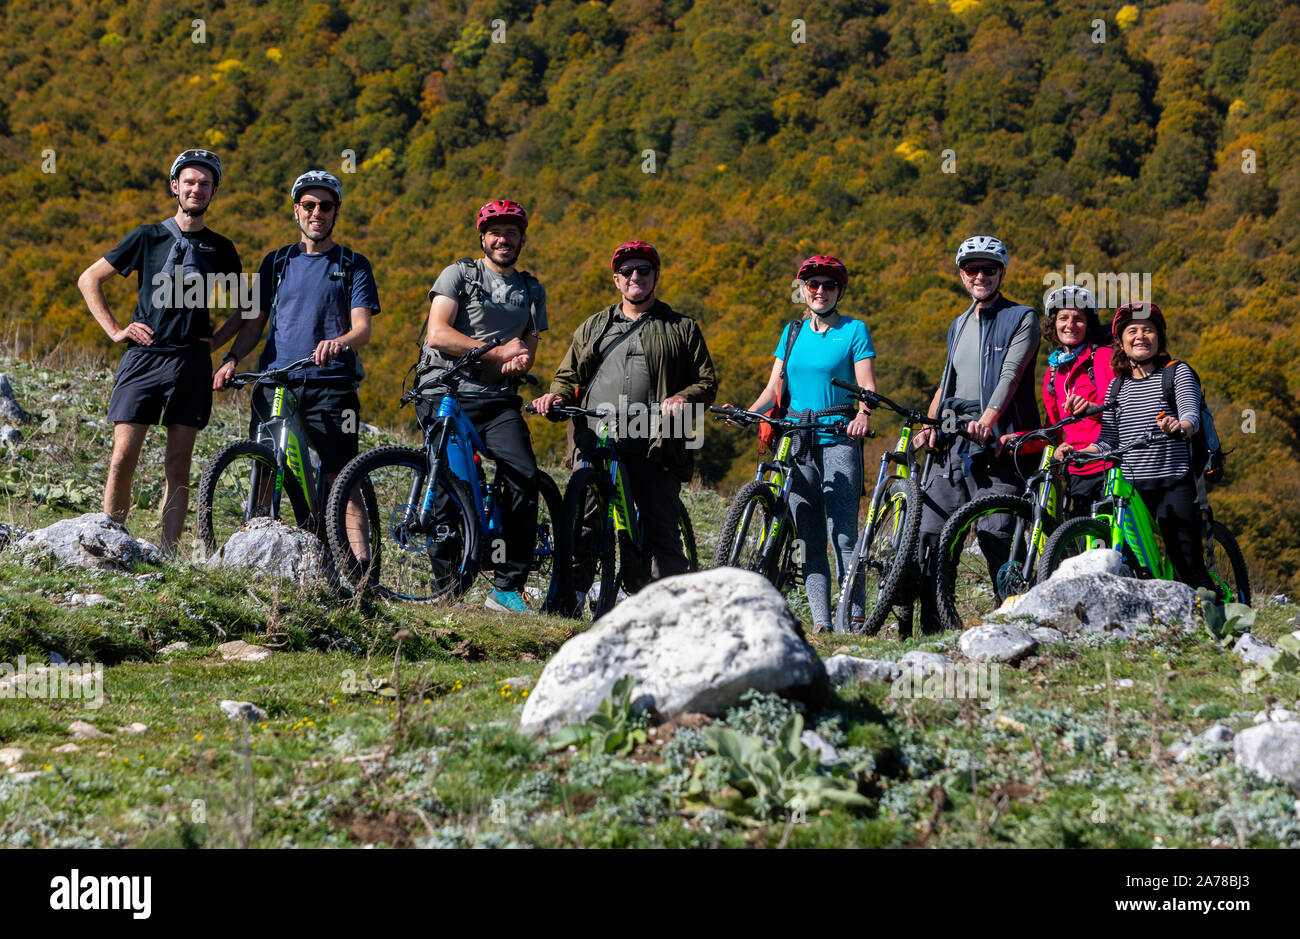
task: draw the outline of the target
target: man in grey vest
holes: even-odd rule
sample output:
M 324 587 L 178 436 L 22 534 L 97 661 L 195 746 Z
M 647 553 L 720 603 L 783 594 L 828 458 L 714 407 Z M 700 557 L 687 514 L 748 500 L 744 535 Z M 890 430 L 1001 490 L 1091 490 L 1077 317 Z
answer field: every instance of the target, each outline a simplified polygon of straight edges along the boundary
M 197 432 L 208 424 L 212 400 L 210 289 L 213 275 L 241 275 L 241 262 L 232 242 L 205 226 L 204 215 L 222 179 L 221 161 L 215 153 L 193 148 L 178 155 L 170 167 L 169 188 L 178 205 L 175 214 L 161 223 L 139 226 L 82 273 L 77 283 L 95 320 L 113 341 L 127 347 L 116 373 L 107 419 L 114 424 L 114 440 L 103 500 L 104 511 L 124 525 L 131 505 L 132 481 L 149 425 L 166 425 L 165 482 L 162 510 L 162 548 L 169 553 L 176 552 L 187 514 L 192 453 Z M 102 286 L 116 274 L 126 276 L 138 273 L 137 303 L 128 326 L 120 328 L 105 299 Z
M 920 593 L 923 631 L 939 630 L 934 591 L 938 560 L 938 537 L 949 515 L 974 498 L 994 493 L 1019 495 L 1024 485 L 1009 455 L 996 453 L 1000 436 L 1041 426 L 1035 390 L 1034 365 L 1040 342 L 1039 316 L 1032 308 L 1012 302 L 999 293 L 1008 260 L 1007 248 L 994 236 L 973 236 L 962 243 L 956 257 L 962 284 L 972 299 L 970 306 L 951 323 L 947 336 L 947 353 L 943 375 L 929 408 L 929 417 L 941 417 L 963 424 L 969 438 L 949 435 L 939 440 L 933 427 L 925 427 L 912 439 L 918 449 L 938 446 L 922 480 L 921 573 Z M 1009 524 L 976 533 L 990 571 L 995 571 L 1008 559 L 1011 531 Z

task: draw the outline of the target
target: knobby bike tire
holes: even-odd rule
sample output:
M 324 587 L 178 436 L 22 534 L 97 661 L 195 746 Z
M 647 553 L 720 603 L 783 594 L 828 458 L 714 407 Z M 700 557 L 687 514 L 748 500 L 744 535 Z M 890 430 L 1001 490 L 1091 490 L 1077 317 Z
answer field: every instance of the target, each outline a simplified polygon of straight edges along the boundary
M 1244 557 L 1234 536 L 1221 522 L 1212 521 L 1212 529 L 1214 542 L 1217 549 L 1212 555 L 1210 568 L 1212 575 L 1224 580 L 1233 594 L 1233 601 L 1247 605 L 1251 604 L 1252 597 L 1247 567 Z M 1231 581 L 1219 570 L 1223 559 L 1227 559 L 1231 577 Z
M 539 497 L 538 531 L 531 568 L 540 578 L 539 586 L 544 592 L 542 613 L 571 613 L 573 592 L 572 583 L 572 533 L 569 526 L 564 524 L 563 497 L 557 485 L 549 475 L 539 470 L 537 478 Z
M 934 586 L 937 609 L 943 629 L 960 631 L 997 608 L 1010 593 L 1009 583 L 1017 590 L 1029 586 L 1023 583 L 1023 572 L 1029 549 L 1028 538 L 1032 524 L 1032 506 L 1025 497 L 1000 494 L 994 494 L 972 500 L 950 516 L 939 537 L 937 578 Z M 990 570 L 982 550 L 975 561 L 967 549 L 969 539 L 978 539 L 976 526 L 981 522 L 999 516 L 1023 522 L 1023 531 L 1017 543 L 1012 543 L 1010 557 L 996 572 Z
M 1093 541 L 1105 546 L 1111 546 L 1111 528 L 1109 523 L 1101 519 L 1085 517 L 1068 520 L 1060 525 L 1046 543 L 1039 567 L 1038 582 L 1046 581 L 1068 558 L 1073 557 L 1094 546 Z
M 683 548 L 688 564 L 688 572 L 695 572 L 699 570 L 698 551 L 691 519 L 685 504 L 681 504 L 679 514 L 679 527 L 682 539 Z
M 418 505 L 411 502 L 412 488 L 417 502 L 423 495 L 428 470 L 425 452 L 409 447 L 381 447 L 354 458 L 339 474 L 332 488 L 326 512 L 328 537 L 335 556 L 346 560 L 338 566 L 356 588 L 391 600 L 420 601 L 460 597 L 472 584 L 479 568 L 483 535 L 469 486 L 448 472 L 442 474 L 439 485 L 448 493 L 446 518 L 435 522 L 434 532 L 419 531 L 412 524 L 418 522 Z M 361 491 L 370 557 L 364 564 L 353 553 L 346 512 L 353 490 Z
M 853 631 L 852 600 L 860 585 L 863 592 L 863 621 L 859 630 L 867 635 L 879 632 L 904 587 L 904 575 L 916 553 L 920 535 L 921 505 L 919 485 L 914 476 L 896 481 L 886 489 L 869 542 L 864 528 L 848 562 L 835 613 L 834 626 L 837 632 Z
M 196 514 L 199 540 L 206 554 L 211 555 L 222 547 L 233 531 L 254 517 L 271 515 L 269 486 L 273 484 L 275 465 L 274 455 L 268 446 L 249 440 L 238 440 L 223 445 L 206 464 L 201 476 Z M 248 512 L 248 498 L 254 486 L 268 489 L 266 501 Z M 233 475 L 226 471 L 241 460 L 248 463 L 248 470 L 236 469 Z
M 731 566 L 753 571 L 774 582 L 779 570 L 781 558 L 774 550 L 760 551 L 760 540 L 770 528 L 779 511 L 776 494 L 770 484 L 762 480 L 753 480 L 740 488 L 727 511 L 715 550 L 714 567 Z
M 575 472 L 566 488 L 561 513 L 564 525 L 568 528 L 570 567 L 569 591 L 574 594 L 585 585 L 585 571 L 579 574 L 578 567 L 591 568 L 592 580 L 583 598 L 570 604 L 564 596 L 557 602 L 562 611 L 567 607 L 575 618 L 581 618 L 583 608 L 589 605 L 593 620 L 597 619 L 615 605 L 618 587 L 618 561 L 614 526 L 609 517 L 609 506 L 612 495 L 612 485 L 606 475 L 595 467 L 582 467 Z M 594 597 L 589 590 L 594 587 L 599 591 Z

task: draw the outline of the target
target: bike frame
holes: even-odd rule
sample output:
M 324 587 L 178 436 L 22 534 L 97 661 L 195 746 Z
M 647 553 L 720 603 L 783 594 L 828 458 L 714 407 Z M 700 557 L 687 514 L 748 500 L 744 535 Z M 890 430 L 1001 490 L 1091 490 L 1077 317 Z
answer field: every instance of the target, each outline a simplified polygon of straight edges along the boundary
M 452 394 L 448 392 L 442 397 L 437 414 L 426 430 L 426 450 L 429 455 L 429 472 L 424 482 L 419 521 L 421 530 L 428 531 L 432 524 L 439 472 L 444 463 L 450 472 L 469 487 L 482 531 L 491 536 L 501 528 L 500 507 L 493 504 L 490 511 L 484 508 L 486 487 L 478 457 L 483 450 L 482 440 Z M 413 483 L 412 504 L 416 504 L 421 481 L 417 478 Z
M 282 383 L 275 383 L 271 418 L 259 424 L 255 440 L 268 445 L 275 456 L 276 464 L 271 496 L 273 516 L 278 518 L 286 479 L 291 479 L 296 483 L 312 513 L 317 514 L 323 501 L 323 493 L 318 492 L 318 483 L 323 480 L 323 473 L 318 477 L 315 465 L 306 457 L 307 449 L 302 442 L 306 439 L 305 427 L 298 412 L 297 401 L 288 387 Z M 246 508 L 250 515 L 254 508 L 252 500 L 256 499 L 258 486 L 250 487 L 249 504 Z
M 1154 520 L 1137 490 L 1125 479 L 1119 466 L 1113 465 L 1107 472 L 1103 497 L 1091 507 L 1093 517 L 1105 521 L 1110 528 L 1109 548 L 1127 545 L 1137 563 L 1154 579 L 1173 580 L 1176 576 L 1172 565 L 1160 548 Z
M 604 466 L 611 481 L 613 496 L 610 500 L 606 520 L 607 525 L 611 519 L 616 533 L 625 534 L 639 550 L 641 543 L 640 538 L 639 521 L 631 508 L 631 503 L 628 495 L 626 475 L 616 448 L 609 442 L 607 425 L 602 421 L 598 433 L 598 444 L 592 461 L 580 461 L 585 466 Z

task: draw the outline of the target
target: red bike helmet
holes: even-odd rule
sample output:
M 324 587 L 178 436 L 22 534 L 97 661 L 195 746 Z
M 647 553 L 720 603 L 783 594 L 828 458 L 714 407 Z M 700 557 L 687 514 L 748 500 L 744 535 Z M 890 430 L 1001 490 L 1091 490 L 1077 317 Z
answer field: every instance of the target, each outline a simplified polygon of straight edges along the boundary
M 481 234 L 489 225 L 503 221 L 517 224 L 522 231 L 526 231 L 528 220 L 525 210 L 519 203 L 509 200 L 493 200 L 482 206 L 478 213 L 476 227 Z
M 628 241 L 619 246 L 614 253 L 611 260 L 611 269 L 616 272 L 622 261 L 634 258 L 641 258 L 649 261 L 657 273 L 660 269 L 660 256 L 653 245 L 639 241 Z
M 1112 323 L 1112 335 L 1114 339 L 1118 340 L 1127 324 L 1134 320 L 1149 320 L 1156 328 L 1162 338 L 1167 334 L 1166 322 L 1160 309 L 1154 302 L 1136 302 L 1127 304 L 1118 309 Z
M 835 257 L 818 255 L 807 258 L 799 267 L 797 277 L 800 281 L 805 281 L 814 274 L 822 273 L 831 277 L 839 286 L 841 297 L 845 291 L 847 286 L 848 274 L 845 265 Z

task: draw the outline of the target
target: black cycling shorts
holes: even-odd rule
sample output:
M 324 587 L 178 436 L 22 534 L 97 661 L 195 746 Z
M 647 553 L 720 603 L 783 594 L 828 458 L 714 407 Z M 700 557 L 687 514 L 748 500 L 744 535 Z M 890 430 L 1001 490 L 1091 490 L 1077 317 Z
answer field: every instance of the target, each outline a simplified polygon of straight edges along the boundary
M 205 344 L 173 352 L 152 352 L 146 347 L 135 346 L 126 351 L 116 373 L 108 411 L 108 421 L 152 425 L 184 425 L 203 429 L 211 416 L 213 371 L 210 353 Z
M 286 386 L 297 401 L 297 406 L 308 436 L 310 445 L 316 452 L 326 473 L 335 474 L 359 452 L 360 402 L 355 386 L 349 383 L 309 382 L 304 386 L 301 382 L 291 382 Z M 274 386 L 258 385 L 253 392 L 249 437 L 255 439 L 258 424 L 271 418 Z

